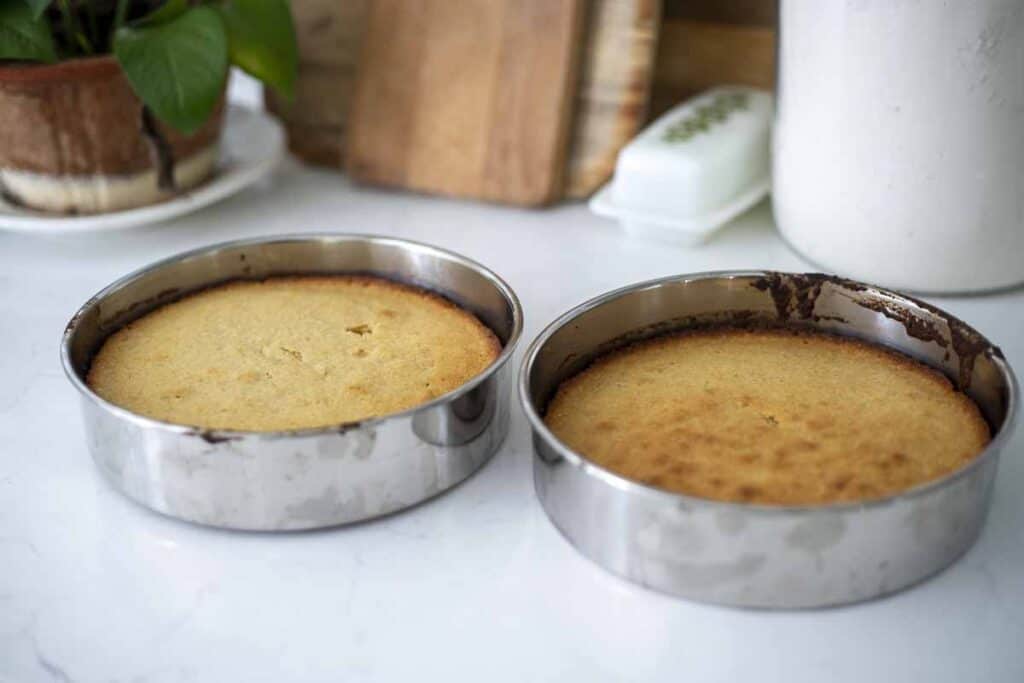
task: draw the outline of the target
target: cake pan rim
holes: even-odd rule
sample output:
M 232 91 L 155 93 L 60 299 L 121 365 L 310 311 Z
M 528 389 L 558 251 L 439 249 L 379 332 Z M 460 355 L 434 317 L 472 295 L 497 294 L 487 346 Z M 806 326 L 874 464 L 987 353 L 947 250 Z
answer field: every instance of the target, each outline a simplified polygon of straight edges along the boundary
M 60 351 L 61 364 L 68 380 L 82 396 L 113 415 L 141 427 L 159 429 L 187 436 L 198 436 L 209 441 L 230 441 L 242 439 L 274 440 L 317 436 L 377 425 L 390 420 L 411 417 L 418 413 L 453 401 L 468 393 L 499 371 L 511 358 L 522 335 L 524 320 L 522 306 L 513 289 L 495 272 L 476 261 L 456 252 L 424 242 L 402 238 L 364 233 L 323 232 L 263 236 L 218 242 L 171 255 L 138 268 L 114 280 L 86 300 L 72 315 L 61 336 Z M 217 251 L 242 247 L 316 241 L 323 242 L 368 242 L 422 250 L 451 260 L 480 274 L 492 284 L 505 300 L 512 313 L 511 331 L 499 354 L 487 367 L 464 383 L 439 396 L 401 411 L 372 416 L 363 419 L 301 429 L 264 431 L 212 428 L 166 421 L 140 414 L 103 398 L 94 392 L 77 370 L 71 357 L 71 346 L 83 315 L 107 298 L 145 276 L 183 261 Z M 286 274 L 296 275 L 294 270 Z M 362 271 L 370 275 L 374 271 Z
M 871 284 L 827 274 L 761 270 L 720 270 L 670 275 L 626 285 L 598 295 L 571 308 L 546 325 L 528 346 L 521 364 L 517 385 L 520 404 L 532 431 L 562 458 L 579 469 L 582 475 L 595 477 L 628 495 L 645 497 L 660 502 L 732 509 L 769 516 L 830 512 L 843 512 L 879 508 L 927 495 L 946 487 L 967 476 L 999 454 L 1014 432 L 1018 409 L 1019 386 L 1012 368 L 1001 353 L 992 353 L 998 348 L 971 326 L 942 309 L 911 296 Z M 855 501 L 846 501 L 821 504 L 777 505 L 719 500 L 670 491 L 642 483 L 615 473 L 595 463 L 560 440 L 545 424 L 540 412 L 542 407 L 535 405 L 531 397 L 530 378 L 538 355 L 550 338 L 582 315 L 629 294 L 662 287 L 669 284 L 718 279 L 764 278 L 774 276 L 808 275 L 823 277 L 839 283 L 846 283 L 861 290 L 909 302 L 933 315 L 938 312 L 977 334 L 988 345 L 985 351 L 1006 381 L 1007 389 L 1006 415 L 989 442 L 980 453 L 969 462 L 944 476 L 886 496 Z M 884 343 L 865 341 L 887 348 Z

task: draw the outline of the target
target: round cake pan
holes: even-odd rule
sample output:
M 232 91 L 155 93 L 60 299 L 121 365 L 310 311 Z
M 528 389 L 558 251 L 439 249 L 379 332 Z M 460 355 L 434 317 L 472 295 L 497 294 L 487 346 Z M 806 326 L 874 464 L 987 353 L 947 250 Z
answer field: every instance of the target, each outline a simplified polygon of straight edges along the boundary
M 522 330 L 522 310 L 513 290 L 494 273 L 462 256 L 426 244 L 375 236 L 318 234 L 230 242 L 192 251 L 157 263 L 118 280 L 87 301 L 70 321 L 62 339 L 61 356 L 67 376 L 80 393 L 89 450 L 105 477 L 132 499 L 160 513 L 201 524 L 247 530 L 291 530 L 332 526 L 373 518 L 409 507 L 456 485 L 484 464 L 503 442 L 508 426 L 512 371 L 508 363 Z M 395 414 L 321 428 L 273 432 L 214 430 L 168 423 L 136 414 L 100 398 L 84 382 L 92 356 L 109 334 L 154 308 L 211 285 L 238 279 L 261 279 L 272 275 L 337 274 L 371 274 L 423 287 L 446 297 L 480 318 L 503 343 L 503 351 L 485 371 L 455 390 L 415 408 Z
M 541 333 L 527 353 L 520 376 L 520 397 L 533 431 L 535 488 L 540 501 L 555 526 L 580 552 L 607 569 L 634 582 L 673 595 L 720 604 L 772 608 L 808 608 L 860 601 L 896 591 L 940 571 L 968 549 L 978 536 L 988 509 L 999 454 L 1009 438 L 1016 408 L 1016 382 L 1000 351 L 967 325 L 928 304 L 879 288 L 824 275 L 762 272 L 727 272 L 677 276 L 630 286 L 593 299 L 564 314 Z M 591 462 L 559 441 L 542 422 L 546 404 L 561 382 L 584 368 L 595 357 L 628 341 L 691 326 L 720 323 L 749 324 L 751 320 L 801 325 L 890 347 L 944 372 L 977 403 L 994 432 L 992 441 L 980 456 L 949 476 L 890 497 L 853 503 L 790 507 L 721 502 L 668 492 L 623 478 Z

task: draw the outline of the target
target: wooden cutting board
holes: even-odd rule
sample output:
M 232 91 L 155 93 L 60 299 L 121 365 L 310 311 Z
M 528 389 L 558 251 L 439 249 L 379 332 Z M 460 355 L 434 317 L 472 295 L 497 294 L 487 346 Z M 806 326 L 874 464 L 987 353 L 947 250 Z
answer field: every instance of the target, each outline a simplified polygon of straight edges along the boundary
M 639 130 L 645 120 L 654 69 L 654 57 L 660 22 L 661 0 L 592 0 L 588 4 L 584 44 L 571 138 L 565 192 L 566 196 L 578 198 L 590 195 L 612 176 L 619 151 Z
M 723 84 L 747 85 L 768 89 L 773 88 L 775 65 L 775 28 L 777 24 L 778 4 L 776 0 L 665 0 L 657 55 L 650 113 L 656 116 L 682 101 L 708 88 Z
M 346 170 L 356 180 L 434 193 L 529 206 L 543 205 L 561 197 L 583 17 L 583 0 L 374 0 L 370 7 L 348 126 Z
M 264 90 L 264 98 L 268 109 L 281 117 L 287 130 L 290 150 L 297 156 L 308 162 L 337 168 L 341 165 L 342 149 L 348 111 L 356 79 L 356 66 L 370 0 L 290 0 L 298 40 L 299 64 L 295 96 L 291 103 L 268 88 Z

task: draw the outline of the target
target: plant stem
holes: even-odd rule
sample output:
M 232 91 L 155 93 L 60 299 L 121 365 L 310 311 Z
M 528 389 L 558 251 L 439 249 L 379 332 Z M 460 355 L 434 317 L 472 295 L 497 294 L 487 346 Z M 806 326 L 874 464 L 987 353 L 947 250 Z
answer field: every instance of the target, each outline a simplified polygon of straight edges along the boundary
M 74 46 L 74 41 L 73 36 L 74 34 L 70 9 L 66 0 L 62 0 L 58 3 L 65 34 L 70 48 L 73 52 Z
M 128 0 L 117 0 L 114 19 L 113 27 L 111 31 L 111 50 L 112 48 L 114 35 L 124 22 L 127 10 Z
M 89 37 L 93 45 L 98 45 L 100 41 L 97 19 L 94 3 L 88 0 L 85 4 L 87 13 L 89 28 Z
M 173 151 L 169 143 L 160 130 L 157 121 L 148 106 L 143 105 L 141 112 L 141 132 L 150 148 L 150 154 L 157 172 L 157 184 L 159 189 L 166 191 L 172 191 L 176 189 L 174 174 L 174 164 Z
M 84 54 L 90 55 L 94 52 L 88 39 L 85 35 L 77 19 L 70 6 L 68 0 L 59 0 L 58 4 L 61 12 L 65 30 L 69 41 L 73 43 L 77 42 Z

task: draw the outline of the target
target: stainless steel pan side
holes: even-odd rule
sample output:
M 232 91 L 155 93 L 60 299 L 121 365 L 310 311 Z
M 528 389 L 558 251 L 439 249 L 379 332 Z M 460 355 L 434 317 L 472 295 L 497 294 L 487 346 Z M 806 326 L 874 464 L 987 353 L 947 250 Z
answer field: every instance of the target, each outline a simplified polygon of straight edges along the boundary
M 753 271 L 682 275 L 633 285 L 593 299 L 566 313 L 543 331 L 528 350 L 520 374 L 520 398 L 533 432 L 535 488 L 541 503 L 562 534 L 586 556 L 616 574 L 662 592 L 698 600 L 740 606 L 778 608 L 818 607 L 868 599 L 906 587 L 944 568 L 969 548 L 980 532 L 988 508 L 998 460 L 1012 430 L 1018 392 L 1014 376 L 998 349 L 962 322 L 922 302 L 864 284 L 816 274 L 791 274 Z M 751 317 L 800 324 L 889 346 L 944 371 L 976 401 L 993 429 L 993 441 L 979 457 L 948 477 L 887 498 L 835 505 L 792 507 L 737 504 L 679 495 L 630 481 L 600 467 L 565 446 L 546 427 L 542 418 L 548 399 L 560 383 L 606 349 L 632 334 L 646 335 L 710 320 L 739 320 Z
M 512 372 L 508 362 L 522 330 L 522 308 L 509 286 L 484 267 L 456 254 L 424 244 L 378 236 L 315 234 L 237 241 L 203 248 L 161 261 L 116 281 L 85 303 L 68 324 L 60 351 L 67 376 L 80 393 L 89 449 L 98 466 L 115 487 L 142 504 L 167 515 L 207 525 L 250 530 L 306 529 L 344 524 L 391 513 L 443 492 L 469 476 L 494 454 L 507 433 Z M 245 432 L 176 425 L 138 415 L 101 399 L 84 383 L 91 356 L 109 333 L 145 312 L 192 291 L 237 278 L 260 278 L 276 274 L 323 274 L 328 273 L 370 273 L 419 285 L 444 295 L 479 316 L 501 340 L 504 350 L 488 369 L 458 389 L 408 411 L 353 423 L 288 432 Z

